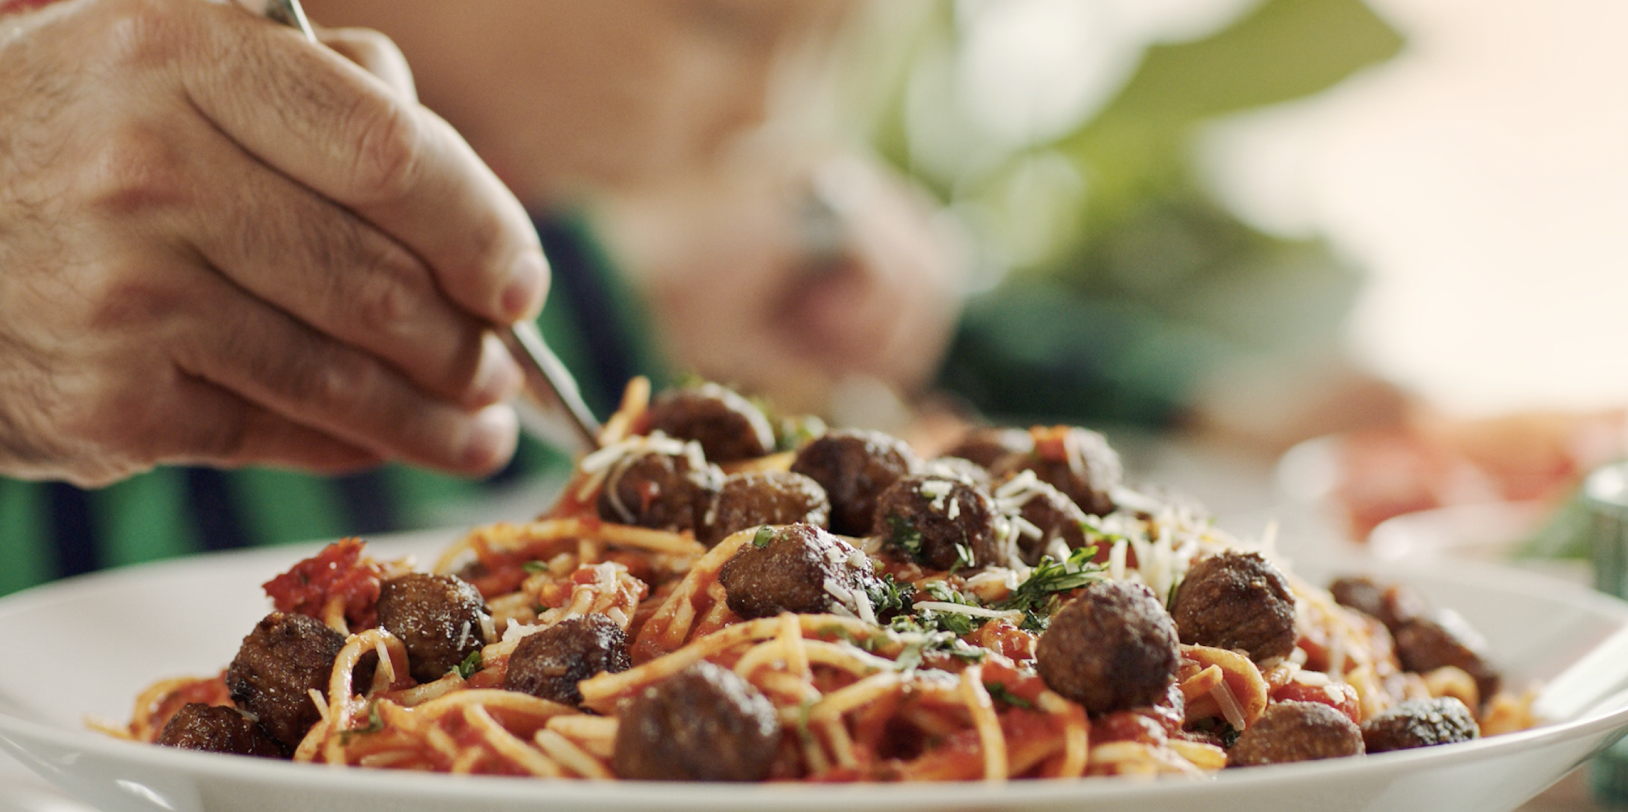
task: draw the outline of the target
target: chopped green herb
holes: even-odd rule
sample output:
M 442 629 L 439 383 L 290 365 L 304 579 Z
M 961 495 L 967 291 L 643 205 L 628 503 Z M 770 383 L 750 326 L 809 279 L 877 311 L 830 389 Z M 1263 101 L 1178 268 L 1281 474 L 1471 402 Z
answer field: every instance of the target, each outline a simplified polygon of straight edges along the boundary
M 379 712 L 376 698 L 368 704 L 367 714 L 368 724 L 364 727 L 341 732 L 341 744 L 348 744 L 353 736 L 378 732 L 384 729 L 384 724 Z
M 1092 561 L 1098 549 L 1093 545 L 1074 550 L 1064 562 L 1058 563 L 1046 555 L 1031 571 L 1029 577 L 1006 598 L 992 605 L 998 609 L 1014 609 L 1024 612 L 1025 618 L 1022 627 L 1031 631 L 1043 631 L 1049 623 L 1050 616 L 1055 611 L 1059 593 L 1066 592 L 1104 579 L 1105 567 Z
M 935 600 L 943 602 L 969 606 L 982 606 L 981 602 L 973 595 L 955 590 L 947 581 L 931 581 L 924 584 L 925 591 Z
M 907 583 L 901 584 L 896 581 L 891 574 L 887 574 L 866 589 L 867 596 L 870 600 L 877 618 L 890 614 L 909 611 L 914 595 L 914 587 Z
M 817 416 L 806 415 L 795 417 L 785 417 L 778 421 L 776 435 L 776 451 L 794 451 L 804 443 L 823 436 L 827 430 L 826 424 Z
M 482 652 L 479 648 L 472 652 L 461 662 L 455 667 L 460 677 L 466 679 L 483 669 Z
M 759 527 L 754 536 L 752 542 L 754 547 L 760 549 L 767 547 L 775 539 L 775 531 L 770 525 L 764 525 Z
M 894 619 L 888 628 L 907 637 L 903 650 L 894 660 L 901 670 L 913 670 L 921 665 L 925 654 L 932 652 L 941 652 L 969 662 L 977 662 L 983 659 L 985 652 L 960 640 L 956 632 L 939 628 L 938 624 L 945 618 L 947 614 L 924 611 L 915 617 L 902 616 Z M 949 617 L 965 618 L 966 616 L 954 615 Z M 928 622 L 920 622 L 924 617 Z
M 547 563 L 539 560 L 531 560 L 523 563 L 522 568 L 525 572 L 534 574 L 543 572 L 547 572 L 549 568 Z
M 1030 701 L 1012 693 L 1003 682 L 984 683 L 986 690 L 994 700 L 1016 707 L 1026 709 L 1032 709 L 1035 705 Z
M 902 517 L 895 514 L 889 514 L 885 519 L 891 531 L 886 543 L 902 552 L 913 561 L 921 563 L 923 539 L 921 533 L 908 518 Z
M 925 628 L 934 629 L 950 632 L 959 636 L 969 634 L 984 622 L 985 618 L 977 618 L 964 614 L 952 612 L 939 612 L 929 609 L 924 609 L 915 615 L 918 620 Z
M 809 721 L 810 709 L 816 700 L 806 699 L 799 704 L 796 731 L 799 738 L 805 744 L 813 742 L 813 737 L 809 727 Z
M 1220 741 L 1223 748 L 1229 749 L 1233 746 L 1241 733 L 1224 720 L 1212 717 L 1197 721 L 1192 726 L 1193 730 L 1214 734 Z

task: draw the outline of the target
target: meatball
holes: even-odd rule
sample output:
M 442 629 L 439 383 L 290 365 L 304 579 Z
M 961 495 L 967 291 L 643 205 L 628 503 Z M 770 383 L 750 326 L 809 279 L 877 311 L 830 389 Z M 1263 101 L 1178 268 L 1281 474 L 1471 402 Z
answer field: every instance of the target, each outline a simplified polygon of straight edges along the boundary
M 949 570 L 961 567 L 985 567 L 1010 563 L 997 526 L 993 500 L 980 488 L 959 480 L 928 475 L 901 477 L 882 494 L 878 501 L 871 533 L 884 539 L 888 547 L 921 565 L 940 570 Z
M 1106 515 L 1116 508 L 1110 492 L 1121 483 L 1123 475 L 1122 465 L 1117 454 L 1099 433 L 1077 428 L 1058 428 L 1039 432 L 1033 452 L 1013 453 L 997 459 L 989 469 L 997 481 L 1025 470 L 1033 471 L 1039 479 L 1052 485 L 1067 496 L 1083 511 L 1092 515 Z
M 238 707 L 254 715 L 269 734 L 284 747 L 293 750 L 321 716 L 309 693 L 313 688 L 326 696 L 334 661 L 345 644 L 344 636 L 309 616 L 274 612 L 262 620 L 250 634 L 245 637 L 238 653 L 226 671 L 226 685 L 233 701 Z
M 922 468 L 922 473 L 947 478 L 958 479 L 987 490 L 992 487 L 992 480 L 987 470 L 977 464 L 963 458 L 944 456 L 926 462 Z
M 1330 586 L 1330 593 L 1339 604 L 1365 613 L 1377 619 L 1393 632 L 1409 621 L 1428 614 L 1428 605 L 1422 596 L 1405 586 L 1380 584 L 1367 577 L 1348 577 L 1335 580 Z
M 848 430 L 831 431 L 806 445 L 798 452 L 790 470 L 811 477 L 825 490 L 831 504 L 830 529 L 837 534 L 860 536 L 870 531 L 878 496 L 899 478 L 915 472 L 920 466 L 920 461 L 912 449 L 902 441 L 880 432 Z
M 1270 705 L 1258 719 L 1240 734 L 1228 753 L 1228 767 L 1247 767 L 1359 755 L 1365 751 L 1362 731 L 1348 716 L 1328 705 L 1314 702 L 1285 701 Z
M 635 695 L 620 712 L 612 759 L 613 769 L 620 778 L 639 780 L 728 781 L 761 781 L 768 777 L 780 744 L 781 728 L 775 708 L 758 690 L 728 669 L 703 661 Z
M 185 705 L 169 719 L 157 740 L 160 745 L 200 751 L 270 758 L 289 758 L 289 752 L 254 721 L 236 708 L 198 703 L 190 703 Z
M 711 509 L 707 511 L 698 538 L 709 545 L 716 543 L 734 532 L 765 524 L 778 525 L 805 523 L 825 527 L 829 525 L 830 503 L 823 488 L 808 476 L 784 471 L 765 471 L 736 474 L 726 477 Z
M 564 620 L 553 626 L 531 634 L 522 639 L 510 657 L 502 688 L 569 705 L 579 705 L 583 699 L 577 683 L 602 672 L 616 673 L 629 669 L 631 665 L 626 634 L 614 621 L 602 614 L 589 614 Z
M 1054 487 L 1036 479 L 1026 484 L 1015 494 L 997 497 L 997 507 L 1004 511 L 1014 512 L 1023 520 L 1017 542 L 1017 550 L 1023 562 L 1033 567 L 1058 540 L 1070 550 L 1085 546 L 1086 539 L 1083 525 L 1087 515 L 1067 497 Z
M 482 596 L 472 585 L 455 576 L 411 573 L 382 582 L 377 605 L 379 625 L 403 641 L 408 654 L 411 677 L 422 684 L 442 677 L 487 643 L 486 635 L 490 622 Z
M 1443 697 L 1426 700 L 1407 700 L 1365 721 L 1361 728 L 1367 753 L 1377 753 L 1465 741 L 1479 737 L 1479 728 L 1470 710 L 1457 698 Z
M 716 467 L 688 454 L 645 453 L 627 458 L 615 464 L 608 476 L 597 501 L 598 516 L 607 521 L 673 531 L 696 530 L 722 483 L 722 473 Z
M 699 442 L 708 461 L 727 462 L 764 456 L 775 448 L 774 434 L 766 417 L 758 407 L 736 393 L 716 384 L 707 383 L 695 388 L 668 391 L 657 397 L 646 413 L 649 431 L 661 431 L 671 437 Z
M 1171 613 L 1183 643 L 1243 651 L 1255 662 L 1286 656 L 1293 651 L 1297 637 L 1295 626 L 1295 601 L 1286 578 L 1277 568 L 1257 553 L 1239 553 L 1230 551 L 1204 558 L 1193 565 L 1178 590 Z
M 1455 666 L 1469 674 L 1476 682 L 1481 702 L 1485 703 L 1496 693 L 1501 683 L 1500 675 L 1481 655 L 1484 645 L 1479 636 L 1457 614 L 1441 611 L 1430 617 L 1420 617 L 1406 622 L 1393 631 L 1396 654 L 1404 669 L 1413 672 L 1424 673 L 1446 666 Z
M 1036 668 L 1048 687 L 1083 706 L 1094 715 L 1151 705 L 1165 697 L 1178 672 L 1180 657 L 1176 628 L 1156 597 L 1144 586 L 1121 582 L 1102 582 L 1089 585 L 1052 618 L 1049 628 L 1040 635 L 1036 650 Z
M 784 612 L 811 614 L 831 612 L 839 604 L 847 613 L 863 616 L 859 602 L 879 584 L 866 557 L 857 548 L 813 525 L 795 524 L 775 531 L 765 530 L 760 538 L 744 545 L 720 570 L 719 582 L 725 589 L 729 608 L 746 619 L 768 617 Z
M 1016 428 L 984 426 L 974 428 L 966 432 L 954 447 L 945 452 L 945 456 L 968 460 L 986 469 L 990 468 L 999 459 L 1010 454 L 1025 454 L 1034 451 L 1034 440 L 1028 431 Z

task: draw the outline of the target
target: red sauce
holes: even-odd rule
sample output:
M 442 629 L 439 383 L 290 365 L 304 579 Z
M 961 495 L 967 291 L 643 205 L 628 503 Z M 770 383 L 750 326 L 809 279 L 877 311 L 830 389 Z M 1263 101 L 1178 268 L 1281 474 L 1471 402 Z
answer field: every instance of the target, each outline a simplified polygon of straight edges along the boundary
M 330 544 L 315 556 L 301 561 L 288 571 L 263 584 L 263 588 L 279 612 L 303 614 L 320 619 L 323 607 L 332 596 L 343 596 L 347 623 L 353 632 L 373 628 L 378 624 L 375 606 L 380 592 L 381 570 L 377 564 L 361 556 L 364 544 L 360 539 L 352 537 Z
M 1316 686 L 1306 685 L 1296 682 L 1289 682 L 1274 690 L 1270 695 L 1272 702 L 1293 701 L 1315 702 L 1333 707 L 1360 725 L 1360 710 L 1356 691 L 1351 685 L 1344 683 L 1331 683 L 1325 686 Z

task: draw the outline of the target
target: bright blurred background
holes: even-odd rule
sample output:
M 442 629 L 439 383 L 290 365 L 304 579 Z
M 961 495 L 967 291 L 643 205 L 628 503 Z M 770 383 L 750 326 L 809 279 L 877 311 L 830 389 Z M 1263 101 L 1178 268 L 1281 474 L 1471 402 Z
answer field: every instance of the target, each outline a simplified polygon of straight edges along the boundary
M 1090 0 L 966 0 L 957 3 L 889 4 L 879 10 L 885 57 L 870 57 L 848 97 L 869 100 L 873 140 L 891 161 L 936 191 L 969 225 L 982 245 L 973 288 L 1026 279 L 1047 294 L 1075 298 L 1107 325 L 1118 356 L 1102 359 L 1110 378 L 1156 375 L 1178 381 L 1192 367 L 1226 363 L 1247 371 L 1263 358 L 1315 370 L 1331 348 L 1451 413 L 1473 415 L 1532 408 L 1593 409 L 1628 403 L 1628 353 L 1622 352 L 1622 309 L 1628 301 L 1628 109 L 1628 6 L 1608 0 L 1564 0 L 1552 3 L 1449 0 Z M 974 305 L 972 323 L 991 316 L 990 332 L 1021 336 L 1005 308 Z M 1133 389 L 1142 398 L 1178 397 L 1146 379 Z

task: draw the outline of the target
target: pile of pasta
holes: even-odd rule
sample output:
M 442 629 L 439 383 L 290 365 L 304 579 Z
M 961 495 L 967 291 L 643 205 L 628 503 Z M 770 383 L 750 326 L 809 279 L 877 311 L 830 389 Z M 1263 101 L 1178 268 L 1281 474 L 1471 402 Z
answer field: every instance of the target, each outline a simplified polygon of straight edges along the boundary
M 416 630 L 389 630 L 380 589 L 411 571 L 411 562 L 373 560 L 358 539 L 336 543 L 267 584 L 281 627 L 264 620 L 255 635 L 284 634 L 294 616 L 343 642 L 315 683 L 279 707 L 310 713 L 309 723 L 283 735 L 243 695 L 290 690 L 263 684 L 253 661 L 213 677 L 160 681 L 138 698 L 131 723 L 110 732 L 136 740 L 337 765 L 556 778 L 841 781 L 1054 779 L 1117 775 L 1202 775 L 1244 762 L 1252 730 L 1271 728 L 1276 707 L 1318 705 L 1357 731 L 1356 753 L 1370 728 L 1398 709 L 1455 697 L 1482 735 L 1530 725 L 1522 702 L 1498 691 L 1473 662 L 1405 669 L 1383 616 L 1411 600 L 1387 585 L 1353 582 L 1375 602 L 1363 612 L 1286 573 L 1289 644 L 1263 655 L 1242 643 L 1194 639 L 1171 617 L 1201 562 L 1229 557 L 1276 572 L 1271 537 L 1243 541 L 1220 532 L 1193 506 L 1112 483 L 1112 509 L 1071 520 L 1068 539 L 1047 536 L 1019 510 L 1045 468 L 1003 473 L 983 484 L 996 534 L 950 544 L 951 566 L 922 538 L 928 519 L 897 513 L 875 519 L 876 533 L 843 535 L 811 521 L 720 529 L 700 510 L 682 530 L 646 518 L 657 506 L 614 497 L 618 472 L 641 454 L 664 454 L 683 471 L 713 470 L 697 443 L 653 429 L 649 388 L 637 380 L 556 504 L 533 522 L 478 526 L 445 551 L 428 572 L 479 591 L 480 622 L 455 628 L 439 644 L 470 652 L 442 673 L 424 674 Z M 732 560 L 796 542 L 811 539 L 844 575 L 812 586 L 814 611 L 793 611 L 722 577 Z M 603 657 L 525 666 L 565 691 L 526 691 L 510 668 L 528 640 L 556 629 L 626 641 Z M 1136 634 L 1132 654 L 1171 664 L 1138 699 L 1101 703 L 1103 692 L 1131 696 L 1090 652 Z M 792 469 L 800 449 L 826 433 L 816 423 L 787 424 L 763 453 L 725 462 L 712 475 L 748 477 Z M 916 499 L 958 521 L 953 484 L 974 484 L 964 461 L 920 462 Z M 192 722 L 203 734 L 175 733 L 183 707 L 237 714 L 250 737 L 273 732 L 262 752 L 217 742 L 242 737 Z M 1027 432 L 1038 456 L 1064 433 L 1044 426 Z M 1129 623 L 1102 614 L 1127 601 L 1146 614 Z M 829 508 L 808 515 L 834 526 L 841 506 L 834 489 Z M 1313 740 L 1304 757 L 1338 756 Z M 1076 645 L 1065 634 L 1105 634 Z M 738 408 L 740 399 L 707 391 Z

